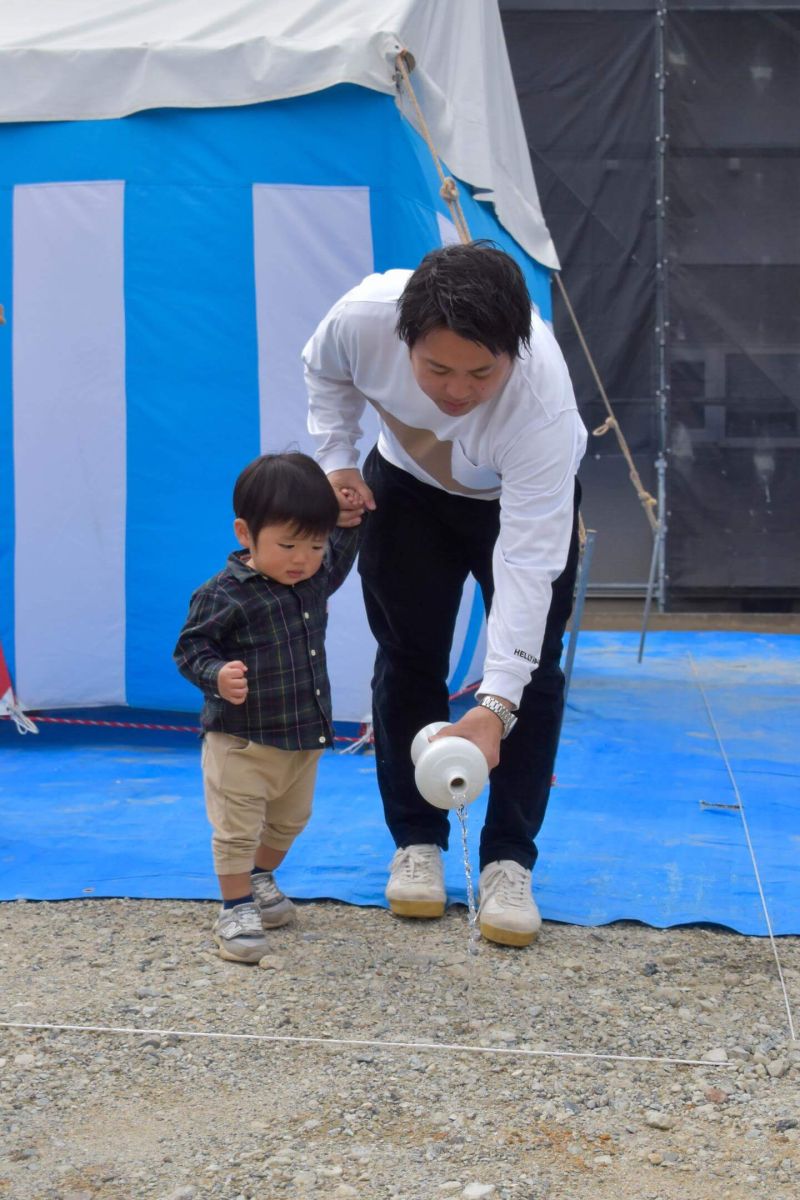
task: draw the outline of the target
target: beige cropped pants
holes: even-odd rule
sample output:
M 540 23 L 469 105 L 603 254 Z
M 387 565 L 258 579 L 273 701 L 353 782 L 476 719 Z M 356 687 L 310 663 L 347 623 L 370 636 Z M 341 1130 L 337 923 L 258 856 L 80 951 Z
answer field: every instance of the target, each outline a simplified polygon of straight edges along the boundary
M 207 732 L 203 740 L 202 761 L 207 814 L 212 828 L 212 848 L 215 870 L 218 875 L 244 873 L 252 869 L 259 844 L 278 850 L 288 850 L 310 819 L 318 762 L 323 750 L 288 751 L 219 732 Z

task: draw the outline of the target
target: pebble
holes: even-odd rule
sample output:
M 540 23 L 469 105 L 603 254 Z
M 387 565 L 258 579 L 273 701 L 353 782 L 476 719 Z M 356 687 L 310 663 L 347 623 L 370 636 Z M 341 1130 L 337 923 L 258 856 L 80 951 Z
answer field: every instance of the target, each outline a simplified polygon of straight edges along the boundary
M 674 1128 L 676 1121 L 675 1117 L 669 1114 L 658 1111 L 650 1111 L 645 1114 L 645 1122 L 649 1127 L 664 1131 Z
M 270 955 L 262 957 L 259 961 L 258 966 L 264 970 L 280 971 L 284 969 L 286 960 L 279 956 Z
M 711 1103 L 698 1105 L 694 1110 L 694 1115 L 717 1122 L 720 1118 L 718 1107 Z
M 536 947 L 519 952 L 485 945 L 468 966 L 464 909 L 454 905 L 440 922 L 395 921 L 384 910 L 315 903 L 299 905 L 296 925 L 274 931 L 262 970 L 221 962 L 208 938 L 214 903 L 96 900 L 0 907 L 0 952 L 4 961 L 0 1020 L 138 1026 L 142 1035 L 88 1035 L 76 1031 L 2 1030 L 0 1078 L 3 1195 L 81 1200 L 108 1195 L 156 1200 L 410 1200 L 485 1196 L 489 1200 L 541 1200 L 612 1193 L 621 1200 L 729 1200 L 766 1195 L 772 1200 L 792 1200 L 800 1127 L 792 1084 L 800 1075 L 800 1049 L 788 1041 L 782 1015 L 762 1003 L 772 979 L 753 968 L 763 957 L 760 941 L 703 929 L 657 931 L 622 924 L 597 931 L 546 923 Z M 352 1039 L 356 1045 L 183 1038 L 152 1029 L 161 1026 L 189 1031 Z M 486 1043 L 486 1054 L 423 1051 L 417 1043 Z M 793 979 L 800 968 L 800 939 L 786 938 L 780 950 Z M 699 1057 L 710 1047 L 703 1066 L 657 1065 L 647 1059 Z M 87 1104 L 102 1097 L 102 1119 L 87 1120 Z M 94 959 L 101 964 L 86 989 L 84 964 Z M 154 953 L 157 938 L 170 948 L 168 965 Z M 610 1058 L 567 1058 L 569 1051 L 614 1055 Z M 500 1054 L 513 1046 L 536 1056 Z

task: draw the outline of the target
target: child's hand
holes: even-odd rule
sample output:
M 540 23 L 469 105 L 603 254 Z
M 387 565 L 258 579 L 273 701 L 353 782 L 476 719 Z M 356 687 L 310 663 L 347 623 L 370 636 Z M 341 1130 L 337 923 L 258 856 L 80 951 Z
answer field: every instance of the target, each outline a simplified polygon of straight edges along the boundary
M 220 696 L 231 703 L 237 705 L 244 703 L 247 697 L 248 689 L 246 677 L 247 667 L 243 662 L 236 660 L 225 664 L 219 671 L 217 679 L 217 688 Z
M 328 473 L 328 479 L 336 494 L 340 509 L 338 524 L 341 527 L 352 527 L 360 524 L 365 511 L 374 510 L 376 506 L 373 495 L 357 468 L 345 468 Z
M 339 489 L 340 502 L 350 507 L 341 507 L 337 523 L 338 527 L 350 528 L 360 524 L 366 506 L 354 489 L 346 488 Z

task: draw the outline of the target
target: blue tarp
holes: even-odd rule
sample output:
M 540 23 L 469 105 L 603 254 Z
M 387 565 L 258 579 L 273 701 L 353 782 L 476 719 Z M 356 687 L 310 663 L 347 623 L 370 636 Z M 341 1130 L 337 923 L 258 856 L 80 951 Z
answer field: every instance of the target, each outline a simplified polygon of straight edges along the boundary
M 740 798 L 775 933 L 800 934 L 800 702 L 800 638 L 784 635 L 651 633 L 642 665 L 636 663 L 638 635 L 584 632 L 581 636 L 553 790 L 533 881 L 544 918 L 589 926 L 630 918 L 658 927 L 710 921 L 753 936 L 768 932 L 739 808 Z M 39 736 L 20 737 L 7 722 L 0 723 L 0 898 L 61 899 L 90 896 L 216 898 L 202 797 L 198 740 L 191 734 L 41 724 Z M 360 905 L 381 905 L 392 845 L 383 823 L 371 756 L 330 753 L 323 756 L 312 823 L 281 869 L 281 884 L 294 898 L 333 898 Z M 454 902 L 465 902 L 464 872 L 457 827 L 446 860 L 447 891 Z M 476 861 L 483 800 L 468 808 L 472 857 Z M 736 789 L 723 757 L 720 741 L 728 758 Z

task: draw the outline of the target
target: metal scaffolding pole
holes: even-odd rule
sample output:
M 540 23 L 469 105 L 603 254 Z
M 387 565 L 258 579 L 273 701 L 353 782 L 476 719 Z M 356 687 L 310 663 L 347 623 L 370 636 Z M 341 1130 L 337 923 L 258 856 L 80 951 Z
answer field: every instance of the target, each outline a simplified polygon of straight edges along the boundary
M 656 167 L 656 225 L 655 230 L 656 252 L 655 310 L 656 314 L 656 404 L 659 452 L 656 460 L 657 486 L 657 526 L 653 534 L 653 548 L 644 609 L 638 655 L 638 662 L 642 661 L 647 630 L 653 599 L 657 594 L 658 610 L 664 612 L 666 605 L 667 578 L 666 567 L 666 475 L 667 465 L 669 382 L 668 367 L 668 335 L 669 329 L 667 245 L 666 240 L 666 211 L 669 198 L 666 192 L 666 160 L 669 135 L 666 126 L 666 27 L 667 13 L 666 0 L 661 0 L 657 10 L 655 31 L 657 102 Z
M 666 212 L 669 198 L 666 191 L 666 160 L 668 139 L 666 105 L 666 37 L 667 7 L 666 0 L 660 0 L 656 16 L 656 72 L 657 94 L 656 183 L 656 308 L 657 403 L 658 435 L 659 454 L 656 464 L 657 475 L 658 525 L 656 536 L 658 544 L 657 588 L 659 611 L 664 611 L 666 604 L 667 576 L 666 571 L 666 487 L 665 478 L 667 466 L 669 384 L 668 363 L 668 341 L 669 325 L 667 241 L 666 236 Z

